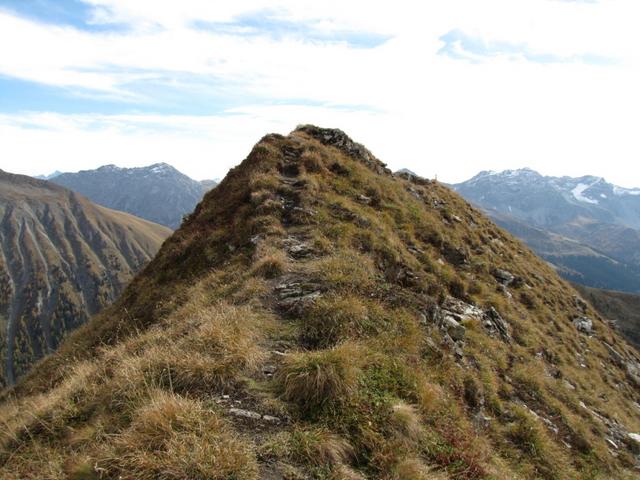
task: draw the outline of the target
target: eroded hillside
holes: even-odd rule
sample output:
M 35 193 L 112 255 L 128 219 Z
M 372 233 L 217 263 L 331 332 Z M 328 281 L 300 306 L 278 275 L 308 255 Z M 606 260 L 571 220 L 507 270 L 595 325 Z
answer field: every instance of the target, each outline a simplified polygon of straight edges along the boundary
M 122 291 L 127 282 L 153 257 L 170 230 L 135 217 L 94 205 L 85 199 L 67 190 L 47 182 L 0 171 L 0 275 L 2 282 L 0 297 L 0 356 L 3 360 L 0 376 L 0 386 L 12 383 L 42 356 L 55 350 L 63 337 L 113 301 Z
M 0 477 L 5 478 L 214 479 L 297 478 L 372 479 L 536 479 L 634 478 L 638 462 L 640 423 L 640 366 L 635 352 L 547 265 L 450 190 L 434 182 L 392 175 L 372 154 L 340 132 L 305 125 L 288 136 L 268 135 L 204 200 L 115 305 L 81 328 L 55 353 L 0 400 Z

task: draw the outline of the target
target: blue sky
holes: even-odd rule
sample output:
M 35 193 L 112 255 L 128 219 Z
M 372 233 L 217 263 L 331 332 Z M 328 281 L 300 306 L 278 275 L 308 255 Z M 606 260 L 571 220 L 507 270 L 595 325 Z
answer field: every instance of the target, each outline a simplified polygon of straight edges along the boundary
M 640 186 L 639 151 L 633 122 L 640 109 L 638 55 L 635 47 L 640 39 L 634 20 L 639 12 L 635 1 L 504 0 L 364 1 L 246 0 L 233 2 L 200 0 L 161 2 L 154 0 L 0 0 L 0 147 L 0 169 L 31 174 L 94 168 L 107 162 L 130 167 L 164 160 L 197 179 L 219 177 L 244 158 L 255 141 L 268 131 L 286 133 L 302 122 L 343 128 L 394 168 L 408 167 L 424 175 L 457 182 L 481 170 L 531 167 L 553 175 L 597 174 L 625 186 Z

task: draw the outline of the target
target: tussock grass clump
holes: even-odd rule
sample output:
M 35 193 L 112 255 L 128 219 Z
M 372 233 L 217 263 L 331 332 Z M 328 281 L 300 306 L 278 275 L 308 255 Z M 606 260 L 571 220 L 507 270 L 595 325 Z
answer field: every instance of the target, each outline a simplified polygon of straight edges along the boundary
M 526 395 L 541 398 L 545 395 L 545 390 L 544 386 L 546 382 L 546 374 L 541 364 L 535 361 L 530 361 L 529 363 L 516 365 L 513 370 L 513 379 L 516 385 L 520 386 L 520 390 Z
M 394 468 L 390 476 L 390 480 L 446 480 L 449 478 L 447 474 L 443 472 L 435 472 L 428 468 L 421 459 L 414 457 L 408 457 L 398 463 Z
M 336 466 L 344 464 L 349 464 L 355 456 L 356 452 L 350 443 L 343 438 L 327 430 L 321 429 L 316 429 L 312 430 L 297 430 L 292 433 L 290 440 L 290 447 L 292 456 L 294 459 L 320 467 L 325 466 Z
M 363 291 L 373 286 L 379 275 L 371 257 L 359 253 L 354 251 L 341 251 L 335 254 L 311 262 L 308 268 L 319 279 L 336 288 L 353 291 Z
M 98 463 L 99 468 L 114 478 L 137 480 L 176 480 L 253 479 L 258 477 L 256 459 L 244 441 L 233 435 L 220 417 L 197 401 L 187 399 L 159 390 L 152 395 L 147 404 L 136 411 L 130 427 L 119 435 Z
M 328 295 L 314 303 L 305 313 L 301 323 L 301 328 L 304 342 L 312 347 L 323 348 L 332 346 L 346 339 L 355 339 L 367 335 L 374 335 L 379 333 L 390 326 L 391 322 L 390 316 L 378 302 L 367 300 L 355 295 L 342 296 L 338 295 Z
M 288 263 L 286 255 L 280 251 L 276 251 L 265 255 L 258 259 L 252 269 L 254 274 L 268 279 L 274 278 L 282 274 L 286 271 Z
M 345 437 L 335 433 L 325 426 L 297 425 L 292 430 L 281 432 L 270 438 L 258 450 L 258 458 L 267 459 L 271 463 L 278 462 L 297 472 L 290 475 L 285 474 L 284 478 L 319 478 L 353 480 L 364 480 L 363 476 L 352 468 L 358 463 L 359 452 Z
M 259 345 L 261 334 L 260 330 L 268 322 L 266 318 L 258 316 L 251 309 L 220 304 L 199 312 L 193 320 L 199 326 L 191 337 L 184 340 L 186 349 L 193 349 L 205 354 L 248 368 L 253 367 L 264 357 Z
M 345 343 L 330 349 L 312 352 L 297 353 L 289 356 L 278 373 L 276 380 L 281 392 L 283 399 L 296 404 L 306 413 L 331 405 L 335 405 L 345 400 L 354 393 L 357 387 L 360 370 L 359 366 L 362 350 L 358 345 L 351 343 Z
M 422 424 L 422 420 L 417 413 L 415 407 L 399 401 L 397 404 L 393 405 L 392 410 L 391 422 L 396 431 L 400 434 L 402 438 L 408 441 L 418 443 L 424 438 L 424 428 Z
M 526 308 L 530 310 L 534 310 L 538 307 L 538 303 L 534 296 L 530 293 L 526 292 L 521 292 L 519 296 L 520 301 Z

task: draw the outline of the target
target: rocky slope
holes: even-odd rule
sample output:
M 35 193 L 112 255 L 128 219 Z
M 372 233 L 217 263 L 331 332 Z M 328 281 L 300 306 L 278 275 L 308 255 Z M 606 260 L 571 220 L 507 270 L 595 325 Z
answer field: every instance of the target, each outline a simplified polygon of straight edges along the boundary
M 607 183 L 603 178 L 587 176 L 578 178 L 564 177 L 545 177 L 530 169 L 522 169 L 500 172 L 482 172 L 468 181 L 452 186 L 465 198 L 484 209 L 496 222 L 525 241 L 541 255 L 557 266 L 566 278 L 593 287 L 634 292 L 640 292 L 640 190 L 623 188 Z M 558 243 L 558 235 L 574 243 L 562 242 Z
M 152 258 L 162 242 L 170 233 L 169 229 L 120 212 L 116 212 L 93 204 L 78 195 L 51 183 L 0 171 L 0 275 L 2 279 L 0 297 L 0 356 L 3 360 L 0 376 L 0 385 L 11 384 L 38 359 L 54 350 L 66 335 L 115 299 L 135 273 Z
M 92 201 L 106 207 L 126 212 L 173 229 L 178 228 L 185 215 L 191 213 L 204 194 L 216 185 L 214 181 L 198 182 L 188 177 L 166 163 L 160 163 L 140 168 L 120 168 L 114 165 L 107 165 L 94 170 L 88 170 L 75 173 L 61 173 L 50 180 L 83 195 Z
M 450 190 L 437 183 L 393 175 L 370 152 L 340 131 L 303 125 L 287 136 L 269 135 L 210 193 L 114 305 L 79 330 L 16 386 L 0 395 L 0 478 L 211 479 L 449 479 L 637 479 L 640 445 L 640 358 L 554 270 Z

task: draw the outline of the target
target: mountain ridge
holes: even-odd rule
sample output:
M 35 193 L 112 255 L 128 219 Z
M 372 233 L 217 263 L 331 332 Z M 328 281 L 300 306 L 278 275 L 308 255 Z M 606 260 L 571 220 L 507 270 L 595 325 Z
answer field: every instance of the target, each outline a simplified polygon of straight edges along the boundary
M 105 165 L 93 170 L 84 170 L 74 173 L 62 173 L 53 177 L 51 181 L 84 195 L 94 202 L 109 208 L 126 212 L 173 229 L 179 227 L 183 217 L 191 212 L 209 189 L 216 185 L 212 180 L 196 181 L 183 174 L 167 163 L 156 163 L 145 167 L 122 168 L 113 164 Z
M 0 473 L 12 479 L 31 476 L 140 479 L 170 478 L 529 479 L 633 478 L 638 461 L 635 432 L 640 431 L 640 358 L 555 271 L 451 190 L 433 181 L 393 174 L 372 153 L 339 130 L 304 125 L 287 136 L 267 134 L 187 218 L 115 304 L 73 334 L 63 346 L 14 387 L 0 394 L 0 457 Z

